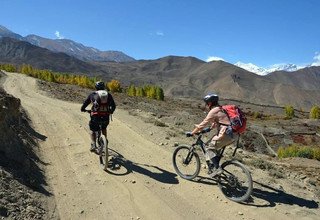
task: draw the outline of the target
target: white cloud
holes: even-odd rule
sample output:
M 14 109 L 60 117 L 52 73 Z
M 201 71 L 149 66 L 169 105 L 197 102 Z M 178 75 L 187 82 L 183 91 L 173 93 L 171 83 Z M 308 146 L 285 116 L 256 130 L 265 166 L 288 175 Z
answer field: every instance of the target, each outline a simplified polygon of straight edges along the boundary
M 224 61 L 224 59 L 219 57 L 213 56 L 209 56 L 206 60 L 206 62 L 217 61 Z
M 58 39 L 64 39 L 64 36 L 60 35 L 60 33 L 61 32 L 57 31 L 56 30 L 55 35 Z
M 164 36 L 164 33 L 161 31 L 157 31 L 156 34 L 158 36 Z
M 151 36 L 158 36 L 163 37 L 165 35 L 163 31 L 157 30 L 159 31 L 151 32 L 148 34 Z
M 320 66 L 320 53 L 318 52 L 316 52 L 314 58 L 313 56 L 314 62 L 310 65 L 313 66 Z

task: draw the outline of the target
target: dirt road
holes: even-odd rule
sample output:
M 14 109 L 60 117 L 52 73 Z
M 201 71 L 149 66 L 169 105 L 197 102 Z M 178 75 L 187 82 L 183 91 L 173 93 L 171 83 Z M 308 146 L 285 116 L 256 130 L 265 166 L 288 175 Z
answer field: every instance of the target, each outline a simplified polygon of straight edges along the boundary
M 37 89 L 36 79 L 19 74 L 9 73 L 3 86 L 7 92 L 20 99 L 23 107 L 31 118 L 35 131 L 46 137 L 39 141 L 41 155 L 40 156 L 45 163 L 45 170 L 48 184 L 47 189 L 52 193 L 55 205 L 50 207 L 51 218 L 70 219 L 316 219 L 319 214 L 319 208 L 309 210 L 296 204 L 271 204 L 267 197 L 254 198 L 254 202 L 247 204 L 237 204 L 224 198 L 214 181 L 204 178 L 197 182 L 183 180 L 176 175 L 173 169 L 171 159 L 174 148 L 167 146 L 161 146 L 153 141 L 156 135 L 161 135 L 161 128 L 156 128 L 133 117 L 123 110 L 117 109 L 114 115 L 108 131 L 108 136 L 112 153 L 121 165 L 120 169 L 116 170 L 111 173 L 104 172 L 99 166 L 97 156 L 89 151 L 90 140 L 87 126 L 89 115 L 80 112 L 80 105 L 73 103 L 50 98 Z

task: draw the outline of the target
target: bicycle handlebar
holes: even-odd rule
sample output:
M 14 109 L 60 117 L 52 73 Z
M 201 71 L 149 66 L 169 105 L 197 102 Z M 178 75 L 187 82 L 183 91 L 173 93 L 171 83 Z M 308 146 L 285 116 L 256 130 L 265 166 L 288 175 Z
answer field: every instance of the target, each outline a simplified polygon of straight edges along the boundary
M 206 128 L 205 128 L 201 131 L 196 133 L 196 135 L 200 135 L 211 131 L 212 130 L 208 127 Z M 189 137 L 194 136 L 190 133 L 192 132 L 186 132 L 186 136 Z
M 93 110 L 88 110 L 86 109 L 82 112 L 86 112 L 90 114 L 92 111 Z M 113 113 L 110 112 L 106 112 L 111 115 Z

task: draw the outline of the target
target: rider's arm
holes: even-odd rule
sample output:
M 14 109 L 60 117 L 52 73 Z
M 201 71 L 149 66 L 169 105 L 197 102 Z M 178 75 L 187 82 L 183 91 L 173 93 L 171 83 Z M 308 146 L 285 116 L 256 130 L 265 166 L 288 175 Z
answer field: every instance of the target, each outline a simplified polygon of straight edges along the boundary
M 196 125 L 195 124 L 195 128 L 192 132 L 192 136 L 193 135 L 203 130 L 203 128 L 204 128 L 209 124 L 213 125 L 214 124 L 216 120 L 216 116 L 217 112 L 216 109 L 212 109 L 207 115 L 206 117 L 200 124 Z
M 90 100 L 91 95 L 91 93 L 83 103 L 81 107 L 81 111 L 85 111 L 85 109 L 91 102 L 91 98 Z
M 219 131 L 217 135 L 213 136 L 212 140 L 216 141 L 219 140 L 223 139 L 225 135 L 227 127 L 228 126 L 220 125 Z
M 108 99 L 109 106 L 110 110 L 109 108 L 111 114 L 115 111 L 116 107 L 116 105 L 113 98 L 111 94 L 109 92 Z

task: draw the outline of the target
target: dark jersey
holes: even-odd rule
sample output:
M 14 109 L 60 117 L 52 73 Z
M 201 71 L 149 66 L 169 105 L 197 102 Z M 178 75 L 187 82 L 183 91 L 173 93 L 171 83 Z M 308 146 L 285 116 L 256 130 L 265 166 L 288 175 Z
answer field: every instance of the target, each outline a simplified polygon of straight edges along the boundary
M 86 107 L 90 104 L 92 104 L 91 113 L 93 115 L 102 115 L 111 114 L 115 111 L 116 107 L 116 105 L 112 96 L 110 93 L 108 93 L 107 102 L 105 106 L 101 102 L 101 100 L 99 100 L 99 96 L 98 91 L 95 91 L 91 93 L 83 103 L 81 107 L 81 110 L 84 111 Z

